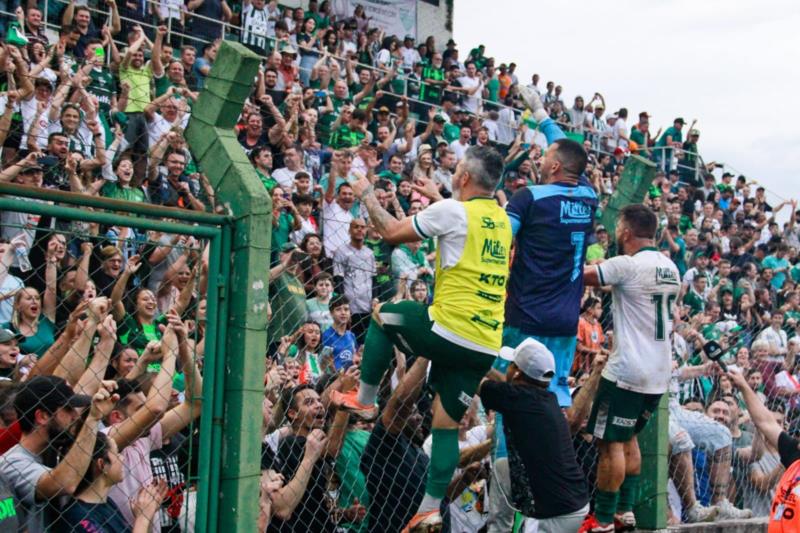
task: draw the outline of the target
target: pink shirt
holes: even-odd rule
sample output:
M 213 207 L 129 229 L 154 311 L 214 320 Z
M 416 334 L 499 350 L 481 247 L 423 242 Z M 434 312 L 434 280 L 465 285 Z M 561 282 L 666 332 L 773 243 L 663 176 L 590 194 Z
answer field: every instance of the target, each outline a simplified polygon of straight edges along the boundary
M 115 503 L 132 527 L 134 523 L 134 517 L 130 502 L 136 498 L 140 489 L 150 483 L 153 479 L 149 458 L 150 452 L 161 448 L 163 439 L 160 421 L 152 427 L 148 434 L 138 439 L 122 450 L 121 454 L 124 470 L 124 479 L 112 487 L 109 496 Z M 159 533 L 161 529 L 159 520 L 154 520 L 151 526 L 150 532 Z

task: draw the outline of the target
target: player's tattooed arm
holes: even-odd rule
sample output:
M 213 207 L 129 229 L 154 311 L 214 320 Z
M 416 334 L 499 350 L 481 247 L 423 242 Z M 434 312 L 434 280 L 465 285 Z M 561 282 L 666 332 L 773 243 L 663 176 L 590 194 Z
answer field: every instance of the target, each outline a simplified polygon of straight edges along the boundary
M 366 207 L 370 221 L 381 236 L 390 244 L 396 244 L 421 240 L 413 228 L 412 217 L 407 217 L 401 220 L 397 219 L 382 207 L 375 194 L 373 186 L 369 179 L 362 175 L 357 175 L 358 179 L 350 182 L 355 194 Z

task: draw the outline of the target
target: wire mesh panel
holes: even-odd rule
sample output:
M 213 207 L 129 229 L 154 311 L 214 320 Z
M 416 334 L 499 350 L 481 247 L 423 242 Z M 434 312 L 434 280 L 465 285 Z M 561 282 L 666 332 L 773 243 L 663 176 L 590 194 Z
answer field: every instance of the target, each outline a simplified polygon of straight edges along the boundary
M 87 523 L 110 531 L 136 527 L 158 531 L 193 531 L 198 480 L 199 419 L 203 400 L 203 366 L 207 325 L 206 302 L 209 234 L 194 227 L 141 218 L 59 207 L 4 197 L 0 263 L 3 300 L 0 333 L 2 356 L 3 453 L 0 465 L 4 486 L 14 503 L 12 514 L 20 527 L 33 531 L 73 530 Z M 171 233 L 183 229 L 196 235 Z M 10 220 L 27 220 L 23 225 Z
M 377 417 L 358 417 L 344 409 L 359 393 L 364 348 L 376 305 L 411 301 L 424 310 L 434 297 L 437 255 L 444 251 L 435 238 L 395 246 L 382 236 L 351 183 L 367 174 L 386 217 L 404 221 L 430 208 L 432 196 L 453 197 L 457 165 L 471 144 L 495 146 L 506 164 L 495 197 L 503 207 L 515 193 L 544 180 L 545 120 L 590 152 L 584 174 L 607 217 L 635 196 L 658 213 L 657 245 L 679 268 L 683 283 L 673 313 L 674 374 L 669 401 L 670 520 L 675 523 L 765 515 L 781 469 L 776 452 L 758 435 L 737 391 L 702 349 L 712 339 L 722 346 L 727 364 L 741 369 L 790 433 L 797 431 L 797 368 L 797 251 L 783 245 L 800 246 L 794 220 L 781 232 L 763 194 L 701 162 L 695 133 L 681 144 L 676 130 L 652 140 L 646 112 L 627 139 L 613 123 L 628 111 L 603 118 L 603 96 L 567 110 L 558 88 L 541 92 L 543 116 L 535 120 L 519 81 L 476 48 L 465 66 L 452 51 L 403 47 L 396 36 L 379 39 L 366 20 L 260 3 L 177 2 L 72 3 L 50 0 L 0 20 L 8 32 L 0 51 L 2 171 L 0 204 L 0 511 L 29 531 L 83 529 L 181 531 L 257 528 L 261 531 L 401 531 L 421 505 L 432 466 L 434 393 L 427 363 L 399 340 L 378 387 Z M 458 461 L 442 506 L 446 531 L 509 531 L 535 512 L 535 502 L 520 487 L 521 458 L 507 444 L 503 419 L 466 393 L 457 437 Z M 270 268 L 269 277 L 248 282 L 227 261 L 221 240 L 232 238 L 231 248 L 247 248 L 249 236 L 230 229 L 212 237 L 204 215 L 232 213 L 251 185 L 229 178 L 256 175 L 271 196 L 270 247 L 238 259 Z M 572 395 L 598 374 L 615 345 L 610 291 L 596 288 L 584 294 L 569 385 Z M 588 489 L 595 494 L 599 448 L 581 413 L 567 410 L 573 446 Z M 220 477 L 230 473 L 234 489 L 253 486 L 255 467 L 239 456 L 257 436 L 261 446 L 260 490 L 247 495 L 246 510 L 231 508 Z M 240 326 L 230 337 L 243 338 L 247 314 L 268 318 L 266 346 L 247 344 L 249 353 L 227 353 L 225 326 Z M 613 255 L 613 228 L 598 226 L 586 245 L 586 264 L 599 264 Z M 236 387 L 262 395 L 249 378 L 263 379 L 262 419 L 244 405 L 225 404 L 222 393 Z M 259 55 L 251 57 L 254 75 L 230 57 L 220 39 L 237 40 Z M 224 298 L 265 290 L 269 298 L 233 312 Z M 653 180 L 625 176 L 635 162 L 662 170 Z M 223 435 L 226 420 L 247 412 L 249 427 Z M 41 15 L 61 37 L 50 47 Z M 41 191 L 70 191 L 82 198 L 43 195 Z M 220 201 L 220 185 L 241 189 Z M 258 524 L 242 523 L 253 510 L 261 511 Z

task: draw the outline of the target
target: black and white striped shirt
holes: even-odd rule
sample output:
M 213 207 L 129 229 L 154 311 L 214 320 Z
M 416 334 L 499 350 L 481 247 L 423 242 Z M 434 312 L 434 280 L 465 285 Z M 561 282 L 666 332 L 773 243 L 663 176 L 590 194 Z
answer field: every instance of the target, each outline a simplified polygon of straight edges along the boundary
M 256 9 L 251 3 L 243 7 L 241 18 L 242 24 L 241 41 L 244 45 L 258 53 L 266 55 L 268 48 L 268 34 L 269 20 L 268 22 L 269 15 L 266 9 Z

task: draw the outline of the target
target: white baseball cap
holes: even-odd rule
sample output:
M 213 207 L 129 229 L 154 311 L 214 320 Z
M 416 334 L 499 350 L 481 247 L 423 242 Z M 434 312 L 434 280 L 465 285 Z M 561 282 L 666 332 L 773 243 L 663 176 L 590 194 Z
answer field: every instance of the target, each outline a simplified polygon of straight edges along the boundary
M 524 374 L 530 378 L 538 381 L 549 382 L 555 374 L 555 363 L 553 355 L 547 347 L 540 342 L 532 338 L 528 338 L 517 347 L 514 352 L 514 363 Z

